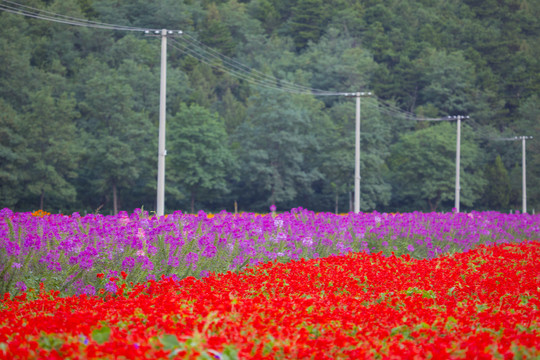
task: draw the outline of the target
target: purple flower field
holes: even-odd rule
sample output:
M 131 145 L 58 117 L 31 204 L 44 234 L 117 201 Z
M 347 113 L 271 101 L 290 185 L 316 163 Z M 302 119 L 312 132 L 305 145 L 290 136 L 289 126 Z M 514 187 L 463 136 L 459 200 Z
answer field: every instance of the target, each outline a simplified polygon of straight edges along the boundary
M 8 209 L 0 210 L 0 295 L 7 293 L 15 294 L 30 288 L 36 289 L 42 281 L 47 289 L 59 290 L 64 294 L 97 294 L 101 288 L 113 292 L 115 284 L 108 280 L 124 271 L 127 275 L 126 281 L 135 283 L 164 276 L 180 279 L 189 276 L 200 278 L 212 273 L 238 271 L 246 267 L 275 260 L 281 262 L 345 254 L 349 252 L 381 252 L 387 256 L 408 254 L 412 257 L 430 259 L 444 254 L 467 251 L 481 244 L 513 243 L 540 239 L 540 215 L 520 214 L 505 214 L 494 212 L 448 213 L 406 213 L 400 214 L 374 213 L 346 214 L 316 213 L 300 208 L 283 213 L 261 214 L 246 213 L 188 214 L 177 212 L 161 217 L 152 216 L 139 209 L 130 214 L 123 212 L 116 216 L 93 215 L 37 215 L 33 213 L 14 213 Z M 103 278 L 95 276 L 99 273 L 106 274 Z

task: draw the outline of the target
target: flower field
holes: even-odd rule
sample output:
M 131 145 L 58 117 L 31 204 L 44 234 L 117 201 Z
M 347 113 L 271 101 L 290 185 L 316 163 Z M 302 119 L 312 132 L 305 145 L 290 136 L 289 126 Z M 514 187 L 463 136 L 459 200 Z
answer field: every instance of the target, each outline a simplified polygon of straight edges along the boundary
M 89 358 L 286 359 L 539 358 L 540 261 L 540 216 L 524 214 L 477 213 L 463 214 L 316 214 L 299 208 L 283 214 L 172 214 L 158 219 L 140 210 L 115 216 L 87 215 L 53 215 L 42 213 L 14 213 L 7 209 L 0 211 L 0 266 L 2 299 L 0 303 L 0 359 L 29 358 L 85 359 Z

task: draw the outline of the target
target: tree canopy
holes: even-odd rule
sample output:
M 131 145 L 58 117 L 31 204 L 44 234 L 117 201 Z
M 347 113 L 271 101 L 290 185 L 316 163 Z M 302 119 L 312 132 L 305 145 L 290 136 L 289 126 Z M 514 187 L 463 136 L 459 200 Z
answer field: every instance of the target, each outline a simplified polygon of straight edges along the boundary
M 164 0 L 160 1 L 66 0 L 32 0 L 31 7 L 46 14 L 129 27 L 128 31 L 69 25 L 0 10 L 0 206 L 19 210 L 78 211 L 114 213 L 140 207 L 155 210 L 160 76 L 160 37 L 144 35 L 143 29 L 176 29 L 184 32 L 168 38 L 166 210 L 233 210 L 236 202 L 241 210 L 266 211 L 273 203 L 280 209 L 302 206 L 317 211 L 350 211 L 354 179 L 355 99 L 339 94 L 366 91 L 375 94 L 361 100 L 361 211 L 448 211 L 454 206 L 455 123 L 418 121 L 468 114 L 462 130 L 461 209 L 488 209 L 506 211 L 521 208 L 521 147 L 517 142 L 497 141 L 518 136 L 533 136 L 527 143 L 528 209 L 540 207 L 540 25 L 540 2 L 507 0 L 492 1 L 334 0 Z

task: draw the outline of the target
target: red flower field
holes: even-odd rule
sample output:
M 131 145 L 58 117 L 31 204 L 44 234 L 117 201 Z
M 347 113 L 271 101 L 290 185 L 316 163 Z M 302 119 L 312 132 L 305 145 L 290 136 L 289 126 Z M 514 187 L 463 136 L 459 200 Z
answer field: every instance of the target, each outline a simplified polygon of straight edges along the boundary
M 470 251 L 431 260 L 416 260 L 407 256 L 395 257 L 357 253 L 320 259 L 295 261 L 283 264 L 269 263 L 240 272 L 209 276 L 201 280 L 190 277 L 178 282 L 168 278 L 141 284 L 126 284 L 121 276 L 111 279 L 118 284 L 117 293 L 91 297 L 83 296 L 60 297 L 59 292 L 29 291 L 13 298 L 8 293 L 0 303 L 0 359 L 174 358 L 189 359 L 409 359 L 419 358 L 446 359 L 538 358 L 540 354 L 540 299 L 540 242 L 530 242 L 517 245 L 482 246 Z

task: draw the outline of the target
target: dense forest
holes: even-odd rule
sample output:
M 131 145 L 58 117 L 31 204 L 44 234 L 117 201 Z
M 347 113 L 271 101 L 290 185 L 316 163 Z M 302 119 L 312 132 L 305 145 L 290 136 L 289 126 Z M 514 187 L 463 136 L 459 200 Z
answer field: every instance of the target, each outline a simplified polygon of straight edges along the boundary
M 514 136 L 533 136 L 526 142 L 528 205 L 530 213 L 540 205 L 540 0 L 42 0 L 0 1 L 0 206 L 19 211 L 42 209 L 52 212 L 100 212 L 106 214 L 138 208 L 154 211 L 156 203 L 161 37 L 147 35 L 142 29 L 179 29 L 168 38 L 167 99 L 166 211 L 234 211 L 235 201 L 239 211 L 267 211 L 272 203 L 281 211 L 300 206 L 311 210 L 349 212 L 354 189 L 355 128 L 355 98 L 339 95 L 348 92 L 372 92 L 372 96 L 361 97 L 361 211 L 450 211 L 454 204 L 457 121 L 425 121 L 459 115 L 468 116 L 461 125 L 461 210 L 522 210 L 522 142 Z M 112 29 L 58 22 L 49 19 L 85 19 L 90 24 L 120 25 Z M 23 10 L 40 16 L 22 16 Z

